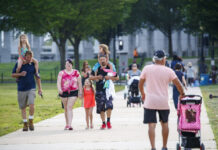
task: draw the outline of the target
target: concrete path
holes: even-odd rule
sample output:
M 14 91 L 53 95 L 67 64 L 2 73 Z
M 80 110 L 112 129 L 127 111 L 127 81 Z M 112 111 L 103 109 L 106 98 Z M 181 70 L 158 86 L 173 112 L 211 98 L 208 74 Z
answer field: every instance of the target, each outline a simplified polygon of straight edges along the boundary
M 80 108 L 74 109 L 73 131 L 65 131 L 63 130 L 65 122 L 63 114 L 58 115 L 50 119 L 45 120 L 35 124 L 35 132 L 23 132 L 19 130 L 10 134 L 0 137 L 0 150 L 68 150 L 101 149 L 122 149 L 120 150 L 126 149 L 133 150 L 144 149 L 149 150 L 150 148 L 149 137 L 148 139 L 147 131 L 148 127 L 142 123 L 143 119 L 143 108 L 138 107 L 126 108 L 126 102 L 123 98 L 123 92 L 117 93 L 117 97 L 114 101 L 114 108 L 111 121 L 112 121 L 112 130 L 99 130 L 101 124 L 100 117 L 94 111 L 94 129 L 90 130 L 85 130 L 85 116 L 84 109 Z M 201 120 L 202 126 L 202 140 L 206 147 L 206 150 L 216 150 L 216 144 L 214 140 L 214 136 L 207 116 L 204 104 L 202 106 Z M 168 149 L 172 150 L 176 150 L 176 143 L 178 142 L 177 123 L 177 117 L 176 112 L 174 108 L 172 99 L 170 99 L 171 112 L 169 118 L 169 125 L 170 131 L 168 145 Z M 156 130 L 156 143 L 157 149 L 161 149 L 162 145 L 162 141 L 160 124 L 158 122 Z M 199 88 L 189 88 L 187 93 L 196 94 L 202 95 Z M 171 97 L 171 91 L 171 87 L 169 91 Z

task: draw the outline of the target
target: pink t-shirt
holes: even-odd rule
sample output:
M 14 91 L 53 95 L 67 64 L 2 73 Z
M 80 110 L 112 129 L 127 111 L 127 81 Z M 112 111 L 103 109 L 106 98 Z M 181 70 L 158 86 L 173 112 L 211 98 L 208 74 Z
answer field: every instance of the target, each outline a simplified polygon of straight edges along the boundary
M 78 71 L 77 70 L 73 70 L 71 74 L 69 74 L 64 70 L 59 73 L 62 74 L 61 87 L 61 88 L 63 92 L 67 92 L 68 90 L 68 92 L 74 90 L 78 90 L 78 81 L 77 83 L 78 79 L 79 75 L 80 75 Z
M 144 107 L 150 109 L 165 110 L 169 109 L 168 98 L 168 89 L 169 83 L 177 77 L 175 73 L 171 68 L 161 65 L 155 64 L 151 64 L 153 65 L 148 65 L 143 68 L 140 78 L 143 79 L 145 79 L 146 86 L 146 90 L 145 94 L 146 94 L 144 103 Z

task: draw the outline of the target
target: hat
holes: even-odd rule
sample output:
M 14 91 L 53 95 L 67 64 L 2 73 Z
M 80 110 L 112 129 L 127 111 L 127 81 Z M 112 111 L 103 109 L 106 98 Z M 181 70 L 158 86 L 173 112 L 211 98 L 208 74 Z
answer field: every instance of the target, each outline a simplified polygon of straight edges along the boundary
M 166 55 L 164 51 L 165 50 L 156 50 L 153 57 L 155 60 L 162 60 L 165 56 L 166 58 Z
M 192 66 L 192 63 L 190 62 L 189 61 L 187 65 L 190 67 Z

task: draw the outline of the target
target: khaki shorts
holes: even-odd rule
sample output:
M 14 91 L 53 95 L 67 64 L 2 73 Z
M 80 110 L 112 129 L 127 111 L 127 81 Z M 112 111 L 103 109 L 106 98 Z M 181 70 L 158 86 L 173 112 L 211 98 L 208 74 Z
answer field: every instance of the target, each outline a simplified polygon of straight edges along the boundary
M 32 90 L 24 91 L 18 91 L 18 100 L 19 108 L 22 109 L 27 108 L 25 107 L 31 104 L 34 104 L 34 102 L 36 95 L 36 90 L 34 89 L 30 89 Z

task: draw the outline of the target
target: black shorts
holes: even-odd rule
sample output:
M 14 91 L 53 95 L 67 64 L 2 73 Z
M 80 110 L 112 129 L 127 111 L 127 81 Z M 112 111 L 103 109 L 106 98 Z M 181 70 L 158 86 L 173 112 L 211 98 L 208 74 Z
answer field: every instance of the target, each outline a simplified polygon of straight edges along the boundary
M 76 91 L 64 92 L 61 94 L 58 95 L 63 98 L 72 97 L 78 97 L 78 90 L 74 90 Z
M 166 123 L 168 122 L 168 118 L 169 116 L 170 110 L 160 110 L 150 109 L 144 108 L 144 119 L 143 123 L 147 124 L 148 123 L 157 123 L 156 111 L 157 113 L 158 111 L 159 117 L 159 121 L 164 122 L 162 123 Z
M 95 98 L 96 102 L 96 108 L 97 106 L 96 111 L 99 115 L 102 111 L 104 112 L 108 109 L 113 109 L 113 105 L 112 101 L 113 99 L 114 98 L 110 97 L 109 98 L 107 101 L 106 94 L 105 92 L 96 92 Z

